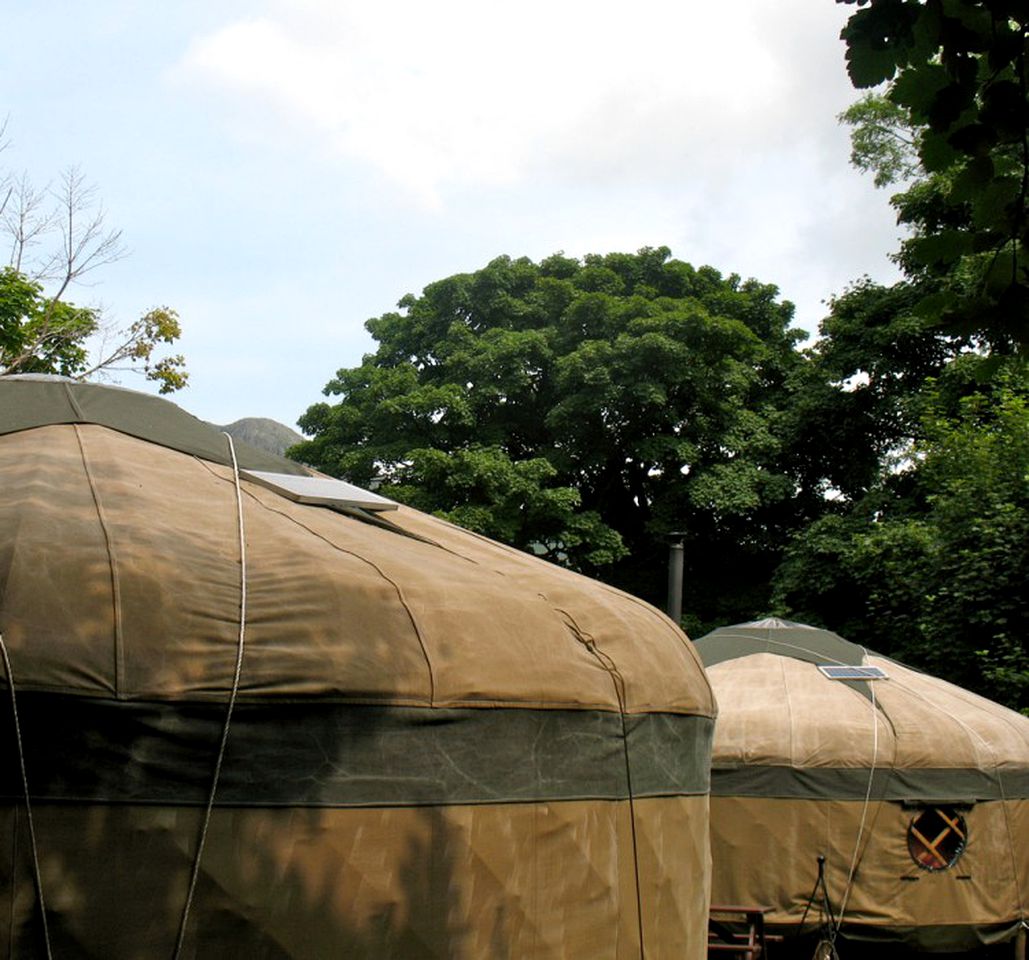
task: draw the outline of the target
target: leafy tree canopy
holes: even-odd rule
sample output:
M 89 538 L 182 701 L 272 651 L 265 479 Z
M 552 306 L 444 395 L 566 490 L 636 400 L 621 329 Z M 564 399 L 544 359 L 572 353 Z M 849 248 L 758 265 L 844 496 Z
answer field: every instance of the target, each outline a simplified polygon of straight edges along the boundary
M 1024 589 L 1029 573 L 1029 382 L 1024 365 L 1009 364 L 988 385 L 970 389 L 977 381 L 971 364 L 958 360 L 948 370 L 948 379 L 956 380 L 965 366 L 966 392 L 956 400 L 953 385 L 938 383 L 926 393 L 921 436 L 905 462 L 882 472 L 878 483 L 851 509 L 821 517 L 793 542 L 776 576 L 776 601 L 799 618 L 831 626 L 849 637 L 1017 708 L 1029 711 L 1029 658 L 1023 641 L 1029 629 L 1029 600 Z
M 834 628 L 845 635 L 1016 707 L 1027 707 L 1024 582 L 1026 567 L 1026 383 L 1024 362 L 1008 355 L 1027 342 L 1026 205 L 1029 113 L 1025 88 L 1026 12 L 1024 5 L 978 0 L 860 0 L 844 31 L 851 77 L 857 87 L 876 87 L 840 116 L 852 129 L 852 162 L 882 185 L 899 187 L 891 202 L 910 234 L 895 257 L 907 279 L 888 288 L 863 280 L 832 300 L 812 357 L 811 388 L 801 396 L 808 428 L 838 435 L 842 448 L 813 444 L 827 459 L 815 465 L 833 484 L 828 509 L 792 540 L 774 580 L 779 611 Z
M 843 116 L 855 126 L 855 161 L 876 171 L 877 181 L 883 184 L 912 175 L 912 149 L 923 174 L 907 191 L 893 198 L 900 221 L 911 226 L 914 235 L 904 244 L 898 258 L 912 282 L 930 282 L 917 312 L 957 333 L 980 333 L 994 351 L 1006 352 L 1013 344 L 1024 348 L 1029 341 L 1029 104 L 1026 57 L 1029 46 L 1029 8 L 1019 0 L 837 0 L 859 6 L 843 30 L 850 78 L 858 89 L 887 84 L 885 97 L 867 99 Z
M 779 433 L 802 358 L 794 347 L 801 333 L 790 328 L 792 305 L 777 301 L 777 288 L 676 261 L 664 247 L 576 260 L 559 254 L 539 262 L 501 257 L 475 273 L 452 276 L 400 301 L 400 309 L 367 322 L 379 348 L 358 367 L 340 370 L 324 391 L 338 401 L 313 405 L 299 422 L 312 439 L 293 449 L 293 455 L 327 472 L 381 488 L 387 494 L 590 573 L 604 569 L 604 578 L 660 603 L 664 596 L 665 533 L 685 529 L 694 545 L 693 596 L 702 619 L 760 612 L 783 529 L 796 524 L 796 481 Z
M 923 315 L 918 309 L 927 288 L 905 281 L 887 287 L 865 278 L 829 301 L 830 312 L 820 325 L 820 337 L 807 353 L 811 363 L 804 371 L 807 388 L 796 393 L 795 421 L 806 440 L 798 443 L 812 484 L 821 476 L 842 503 L 856 503 L 876 484 L 883 469 L 889 469 L 898 457 L 910 457 L 912 444 L 924 436 L 924 416 L 929 406 L 947 396 L 953 411 L 961 397 L 982 389 L 978 380 L 984 363 L 975 338 L 951 335 Z
M 851 127 L 851 164 L 861 171 L 873 173 L 876 187 L 885 187 L 900 181 L 910 180 L 921 172 L 916 149 L 918 132 L 914 127 L 909 112 L 880 93 L 868 93 L 838 115 L 838 120 Z
M 112 339 L 102 340 L 100 354 L 96 357 L 89 349 L 91 337 L 104 334 L 98 313 L 95 309 L 75 306 L 44 295 L 42 285 L 9 267 L 0 268 L 0 374 L 31 373 L 57 374 L 84 380 L 99 373 L 130 369 L 141 371 L 147 379 L 161 383 L 159 392 L 166 393 L 182 388 L 188 379 L 182 355 L 155 357 L 155 352 L 161 344 L 171 344 L 182 334 L 176 312 L 166 307 L 155 307 Z
M 87 274 L 124 256 L 120 231 L 105 229 L 103 210 L 96 201 L 94 190 L 74 168 L 64 172 L 56 189 L 37 190 L 26 174 L 18 176 L 0 169 L 0 235 L 9 242 L 8 264 L 0 268 L 0 374 L 49 373 L 84 379 L 132 369 L 159 383 L 162 394 L 184 387 L 188 378 L 182 355 L 162 355 L 163 349 L 180 338 L 181 330 L 176 312 L 167 307 L 155 307 L 127 327 L 118 328 L 104 322 L 98 308 L 76 306 L 64 300 L 67 292 Z M 5 125 L 0 122 L 0 153 L 5 149 Z

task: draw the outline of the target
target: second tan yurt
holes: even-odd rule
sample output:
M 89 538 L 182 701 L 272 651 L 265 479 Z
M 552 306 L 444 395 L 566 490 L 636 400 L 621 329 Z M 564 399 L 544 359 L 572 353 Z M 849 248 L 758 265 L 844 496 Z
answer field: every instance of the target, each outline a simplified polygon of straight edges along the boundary
M 696 641 L 719 704 L 712 773 L 713 902 L 768 907 L 767 924 L 781 934 L 830 928 L 830 917 L 843 938 L 897 942 L 915 950 L 949 952 L 1013 938 L 1029 914 L 1029 718 L 960 688 L 877 655 L 826 630 L 773 618 L 719 629 Z M 818 886 L 819 858 L 823 858 L 824 887 Z
M 164 400 L 117 388 L 30 377 L 0 379 L 0 940 L 9 956 L 130 960 L 484 959 L 703 958 L 709 888 L 708 783 L 714 705 L 704 671 L 686 637 L 663 614 L 623 593 L 232 441 Z

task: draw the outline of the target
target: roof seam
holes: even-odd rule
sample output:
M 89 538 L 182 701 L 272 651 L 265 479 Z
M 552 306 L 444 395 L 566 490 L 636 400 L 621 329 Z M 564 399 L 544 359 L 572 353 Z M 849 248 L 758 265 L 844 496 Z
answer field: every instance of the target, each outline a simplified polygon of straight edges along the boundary
M 78 420 L 85 423 L 86 419 L 69 385 L 66 381 L 63 385 L 65 394 L 72 409 Z
M 78 424 L 73 424 L 84 472 L 86 477 L 104 539 L 107 552 L 111 586 L 114 652 L 114 689 L 116 698 L 121 699 L 124 694 L 124 651 L 122 621 L 122 607 L 120 593 L 120 583 L 112 538 L 86 451 L 83 437 Z
M 784 696 L 787 712 L 787 725 L 789 733 L 789 758 L 791 766 L 795 765 L 794 730 L 793 723 L 793 715 L 787 674 L 785 667 L 785 660 L 781 657 L 779 662 L 783 683 Z
M 250 491 L 246 491 L 248 497 L 268 512 L 276 514 L 308 531 L 312 535 L 321 540 L 333 549 L 352 557 L 374 569 L 380 577 L 392 586 L 409 619 L 426 663 L 430 689 L 429 704 L 436 705 L 436 684 L 434 668 L 426 645 L 422 630 L 399 584 L 384 571 L 378 564 L 354 551 L 341 546 L 296 518 L 263 502 Z

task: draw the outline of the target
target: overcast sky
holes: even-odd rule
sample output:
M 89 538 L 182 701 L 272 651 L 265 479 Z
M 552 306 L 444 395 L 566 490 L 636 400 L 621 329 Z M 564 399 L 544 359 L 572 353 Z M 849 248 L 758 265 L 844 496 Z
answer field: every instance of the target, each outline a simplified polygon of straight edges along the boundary
M 637 0 L 632 4 L 593 0 L 521 0 L 516 4 L 476 0 L 287 0 L 177 0 L 173 3 L 0 0 L 5 37 L 0 63 L 0 117 L 7 115 L 10 146 L 0 161 L 43 184 L 74 163 L 99 187 L 110 225 L 122 228 L 130 254 L 72 294 L 77 303 L 102 303 L 109 317 L 126 324 L 157 303 L 179 310 L 191 380 L 174 401 L 203 418 L 223 423 L 245 416 L 268 416 L 292 425 L 338 368 L 355 365 L 374 345 L 362 325 L 435 279 L 480 268 L 497 255 L 543 257 L 560 250 L 571 256 L 667 245 L 679 259 L 775 284 L 797 307 L 797 325 L 814 332 L 828 298 L 865 273 L 887 282 L 895 275 L 888 258 L 899 237 L 886 195 L 848 165 L 848 138 L 834 117 L 856 97 L 846 77 L 839 31 L 852 9 L 827 0 Z

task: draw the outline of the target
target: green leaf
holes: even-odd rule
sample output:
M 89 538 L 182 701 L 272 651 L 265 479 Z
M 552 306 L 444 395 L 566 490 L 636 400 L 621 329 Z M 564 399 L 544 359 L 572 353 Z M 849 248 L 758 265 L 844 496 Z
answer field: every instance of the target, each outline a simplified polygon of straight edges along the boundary
M 997 141 L 1006 142 L 1018 142 L 1029 124 L 1029 103 L 1019 84 L 1011 79 L 1003 79 L 991 83 L 984 89 L 981 116 L 983 124 L 995 132 Z
M 910 242 L 909 247 L 912 254 L 917 260 L 933 269 L 947 268 L 972 251 L 972 239 L 968 233 L 956 230 L 946 230 L 933 235 L 917 238 Z
M 943 290 L 923 297 L 915 306 L 914 311 L 917 316 L 930 320 L 937 321 L 945 314 L 954 308 L 958 300 L 957 294 L 949 290 Z
M 1009 251 L 1002 250 L 992 260 L 983 279 L 983 285 L 988 295 L 998 299 L 1002 298 L 1015 283 L 1013 272 L 1011 255 Z M 1017 300 L 1006 303 L 1009 308 L 1017 308 Z
M 923 134 L 919 147 L 919 155 L 926 172 L 938 172 L 949 169 L 961 156 L 944 135 L 928 131 Z
M 952 82 L 936 91 L 928 108 L 922 115 L 932 129 L 944 130 L 950 128 L 975 101 L 975 92 L 972 86 L 956 82 Z
M 923 117 L 927 115 L 934 101 L 941 92 L 953 85 L 949 76 L 940 64 L 930 63 L 917 68 L 905 68 L 890 87 L 888 96 L 891 101 L 907 108 L 917 115 Z
M 971 156 L 986 156 L 997 141 L 996 132 L 982 122 L 976 121 L 965 125 L 958 128 L 948 135 L 947 141 L 956 150 Z
M 1006 235 L 1010 234 L 1013 224 L 1013 217 L 1018 210 L 1018 205 L 1021 194 L 1021 185 L 1014 177 L 1003 177 L 994 179 L 987 183 L 975 199 L 972 214 L 973 225 L 980 231 L 999 232 Z
M 990 182 L 994 174 L 994 164 L 992 158 L 988 155 L 973 158 L 965 165 L 954 180 L 949 191 L 949 197 L 950 201 L 963 202 L 971 200 L 978 196 Z

